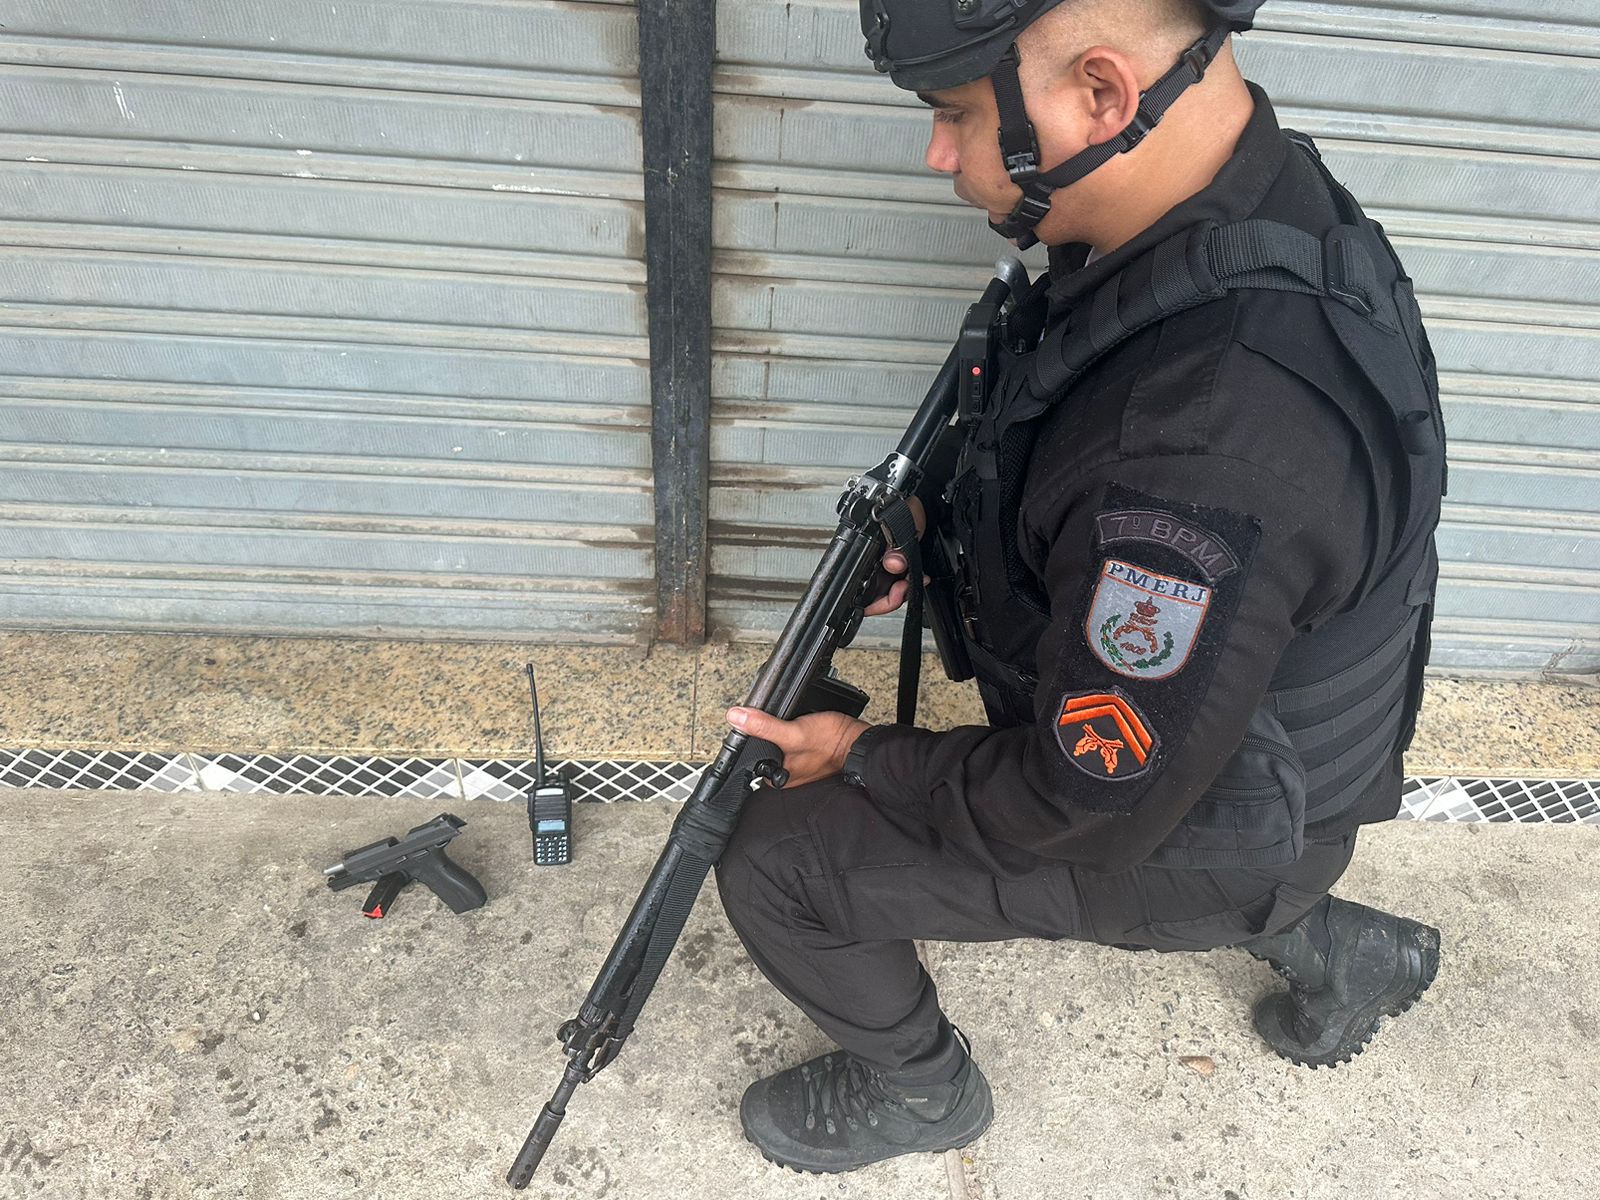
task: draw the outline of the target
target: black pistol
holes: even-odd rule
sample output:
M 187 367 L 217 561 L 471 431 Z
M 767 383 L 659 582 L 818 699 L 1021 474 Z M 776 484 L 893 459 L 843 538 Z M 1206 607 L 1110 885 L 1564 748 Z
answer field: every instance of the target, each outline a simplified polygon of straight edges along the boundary
M 361 911 L 369 918 L 383 918 L 400 891 L 413 880 L 423 882 L 458 915 L 484 905 L 488 896 L 477 879 L 450 859 L 444 851 L 467 823 L 448 812 L 410 830 L 402 839 L 392 837 L 346 853 L 342 862 L 324 870 L 329 888 L 338 891 L 375 880 L 375 885 Z

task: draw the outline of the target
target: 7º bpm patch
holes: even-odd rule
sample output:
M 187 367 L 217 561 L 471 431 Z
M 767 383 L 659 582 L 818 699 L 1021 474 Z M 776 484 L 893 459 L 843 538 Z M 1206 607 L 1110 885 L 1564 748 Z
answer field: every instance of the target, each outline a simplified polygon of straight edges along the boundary
M 1126 677 L 1155 680 L 1173 676 L 1187 664 L 1213 596 L 1211 587 L 1159 573 L 1123 560 L 1108 557 L 1103 563 L 1084 629 L 1091 652 L 1110 669 Z

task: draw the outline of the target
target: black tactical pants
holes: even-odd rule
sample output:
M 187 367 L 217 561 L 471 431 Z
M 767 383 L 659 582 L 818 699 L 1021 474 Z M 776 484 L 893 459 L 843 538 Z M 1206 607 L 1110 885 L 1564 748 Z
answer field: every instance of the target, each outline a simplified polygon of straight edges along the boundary
M 763 789 L 752 796 L 716 872 L 726 914 L 761 972 L 839 1045 L 908 1084 L 942 1081 L 959 1065 L 956 1042 L 911 940 L 991 941 L 1023 937 L 1065 939 L 1161 950 L 1201 950 L 1231 945 L 1290 927 L 1326 893 L 1350 862 L 1356 836 L 1306 846 L 1301 858 L 1287 867 L 1259 870 L 1173 870 L 1143 866 L 1109 875 L 1054 861 L 1019 879 L 1002 879 L 949 855 L 934 829 L 902 814 L 880 810 L 863 791 L 836 777 L 781 792 Z

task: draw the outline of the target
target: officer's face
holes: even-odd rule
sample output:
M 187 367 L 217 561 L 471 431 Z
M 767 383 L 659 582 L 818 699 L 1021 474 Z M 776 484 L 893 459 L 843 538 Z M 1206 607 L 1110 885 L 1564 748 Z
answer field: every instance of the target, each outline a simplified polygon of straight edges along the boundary
M 1139 103 L 1142 71 L 1155 79 L 1161 71 L 1112 46 L 1095 45 L 1068 62 L 1062 53 L 1052 60 L 1046 52 L 1025 60 L 1023 75 L 1027 112 L 1037 136 L 1042 163 L 1048 169 L 1067 161 L 1090 145 L 1108 141 L 1125 129 Z M 998 139 L 999 113 L 991 81 L 985 78 L 954 88 L 917 94 L 936 111 L 925 161 L 933 170 L 951 175 L 956 195 L 999 222 L 1009 215 L 1022 194 L 1004 168 Z M 1114 160 L 1051 196 L 1051 210 L 1033 231 L 1041 242 L 1052 245 L 1072 241 L 1108 240 L 1131 232 L 1106 227 L 1141 188 L 1124 161 Z
M 1012 181 L 1004 167 L 998 140 L 999 116 L 992 85 L 986 78 L 955 88 L 917 94 L 934 109 L 932 132 L 924 160 L 932 170 L 951 175 L 955 194 L 969 205 L 984 210 L 992 221 L 1004 221 L 1023 194 Z M 1046 105 L 1038 105 L 1041 111 L 1033 120 L 1046 164 L 1058 163 L 1084 147 L 1088 140 L 1077 129 L 1057 119 Z M 1076 239 L 1080 234 L 1072 226 L 1070 188 L 1054 194 L 1051 211 L 1034 231 L 1041 242 L 1052 244 Z
M 934 109 L 932 131 L 925 159 L 931 170 L 951 175 L 955 194 L 969 205 L 985 210 L 993 221 L 1003 220 L 1023 194 L 1010 179 L 1003 166 L 998 143 L 998 114 L 991 85 L 986 79 L 935 92 L 918 92 L 919 97 Z

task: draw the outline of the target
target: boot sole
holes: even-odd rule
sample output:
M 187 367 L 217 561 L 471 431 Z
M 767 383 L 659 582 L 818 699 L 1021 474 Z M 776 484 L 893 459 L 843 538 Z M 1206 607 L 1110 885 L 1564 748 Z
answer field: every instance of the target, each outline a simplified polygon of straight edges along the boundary
M 1361 1053 L 1381 1026 L 1384 1017 L 1398 1017 L 1413 1007 L 1436 978 L 1439 966 L 1439 930 L 1402 917 L 1398 936 L 1403 948 L 1389 987 L 1355 1011 L 1328 1049 L 1319 1053 L 1314 1048 L 1297 1046 L 1274 1019 L 1280 1007 L 1288 1003 L 1287 993 L 1273 993 L 1257 1003 L 1253 1016 L 1256 1029 L 1281 1058 L 1314 1069 L 1323 1066 L 1334 1068 Z
M 987 1130 L 993 1119 L 992 1094 L 985 1080 L 966 1122 L 967 1128 L 952 1135 L 953 1139 L 946 1144 L 930 1147 L 908 1147 L 869 1161 L 835 1165 L 791 1161 L 774 1153 L 750 1136 L 749 1129 L 745 1128 L 746 1137 L 769 1163 L 802 1174 L 825 1175 L 844 1173 L 903 1155 L 920 1153 L 941 1154 L 953 1149 L 960 1149 L 974 1142 Z

